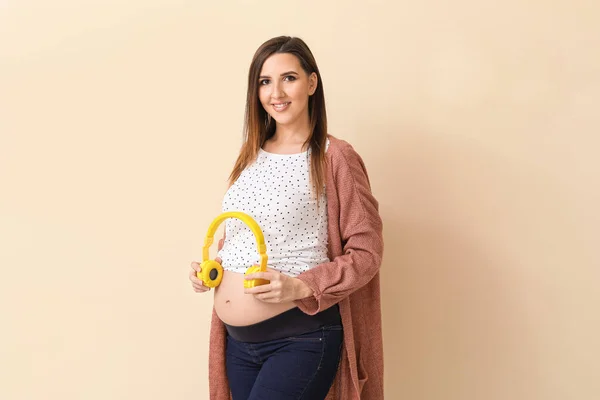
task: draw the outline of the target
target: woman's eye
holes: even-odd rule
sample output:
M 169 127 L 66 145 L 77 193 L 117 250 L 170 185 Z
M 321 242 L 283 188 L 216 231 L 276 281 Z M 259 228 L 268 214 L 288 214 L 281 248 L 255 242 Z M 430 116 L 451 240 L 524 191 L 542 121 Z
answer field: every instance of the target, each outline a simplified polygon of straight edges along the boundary
M 269 83 L 269 80 L 268 79 L 264 79 L 264 80 L 259 81 L 259 85 L 265 85 Z
M 296 77 L 292 76 L 288 76 L 284 77 L 284 80 L 293 81 L 297 80 L 296 79 Z

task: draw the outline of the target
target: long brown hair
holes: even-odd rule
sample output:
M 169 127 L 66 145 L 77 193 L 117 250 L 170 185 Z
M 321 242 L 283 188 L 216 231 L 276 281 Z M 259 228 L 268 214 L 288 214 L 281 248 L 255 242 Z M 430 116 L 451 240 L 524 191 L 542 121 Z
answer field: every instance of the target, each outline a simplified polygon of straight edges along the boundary
M 325 152 L 327 137 L 327 120 L 322 79 L 313 54 L 303 40 L 296 37 L 280 36 L 271 39 L 262 44 L 255 53 L 250 66 L 248 77 L 248 86 L 244 125 L 244 141 L 239 155 L 229 178 L 229 183 L 233 184 L 245 168 L 255 160 L 259 150 L 267 140 L 273 136 L 275 132 L 276 124 L 273 118 L 269 118 L 258 97 L 259 77 L 265 60 L 275 53 L 287 53 L 295 55 L 298 59 L 303 69 L 309 76 L 314 72 L 317 76 L 317 89 L 309 98 L 308 107 L 311 132 L 303 146 L 309 146 L 311 155 L 311 165 L 310 178 L 317 200 L 322 193 L 325 180 L 324 172 L 326 163 Z

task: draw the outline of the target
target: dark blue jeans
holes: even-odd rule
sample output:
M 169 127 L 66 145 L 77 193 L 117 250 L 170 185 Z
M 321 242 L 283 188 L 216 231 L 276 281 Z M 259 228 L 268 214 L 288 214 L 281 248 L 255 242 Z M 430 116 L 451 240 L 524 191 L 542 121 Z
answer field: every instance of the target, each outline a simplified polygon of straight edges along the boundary
M 257 343 L 244 343 L 227 336 L 226 362 L 227 375 L 234 400 L 317 400 L 325 398 L 337 373 L 343 339 L 343 330 L 341 325 L 325 326 L 317 331 L 291 337 Z

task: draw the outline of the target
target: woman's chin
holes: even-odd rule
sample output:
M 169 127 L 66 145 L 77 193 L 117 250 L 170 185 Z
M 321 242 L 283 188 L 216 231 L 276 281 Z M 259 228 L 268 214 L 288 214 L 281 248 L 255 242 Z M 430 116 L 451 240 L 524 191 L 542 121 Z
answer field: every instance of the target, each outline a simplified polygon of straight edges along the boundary
M 290 116 L 286 116 L 282 115 L 274 119 L 278 125 L 283 126 L 288 126 L 293 124 L 294 118 Z

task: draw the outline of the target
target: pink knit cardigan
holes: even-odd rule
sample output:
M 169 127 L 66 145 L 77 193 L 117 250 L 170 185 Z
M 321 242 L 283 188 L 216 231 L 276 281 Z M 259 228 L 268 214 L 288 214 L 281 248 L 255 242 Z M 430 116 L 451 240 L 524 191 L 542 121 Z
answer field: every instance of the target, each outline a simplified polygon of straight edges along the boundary
M 327 151 L 326 188 L 328 207 L 328 248 L 330 260 L 297 276 L 314 291 L 314 296 L 296 301 L 296 305 L 306 314 L 313 315 L 335 304 L 339 304 L 344 330 L 344 342 L 341 361 L 335 380 L 326 400 L 383 400 L 383 345 L 381 319 L 380 286 L 380 268 L 383 252 L 382 222 L 378 210 L 378 203 L 371 193 L 370 184 L 365 166 L 361 158 L 349 143 L 329 135 L 330 144 Z M 225 362 L 226 330 L 213 308 L 210 335 L 209 362 L 209 387 L 211 400 L 230 400 L 230 392 L 227 379 Z

